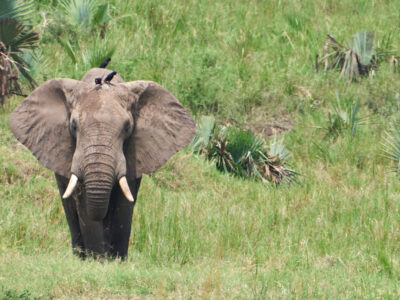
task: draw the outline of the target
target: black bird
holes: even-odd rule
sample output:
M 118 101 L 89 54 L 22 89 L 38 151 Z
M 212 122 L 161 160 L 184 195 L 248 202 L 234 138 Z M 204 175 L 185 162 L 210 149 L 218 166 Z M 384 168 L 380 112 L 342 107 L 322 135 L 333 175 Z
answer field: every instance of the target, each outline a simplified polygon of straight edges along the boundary
M 95 84 L 97 85 L 101 85 L 102 78 L 98 77 L 99 78 L 95 78 Z
M 106 67 L 109 63 L 111 60 L 111 58 L 107 58 L 104 62 L 101 63 L 100 68 L 106 68 Z
M 114 71 L 109 74 L 107 76 L 104 80 L 104 82 L 105 82 L 109 83 L 117 73 L 118 72 Z

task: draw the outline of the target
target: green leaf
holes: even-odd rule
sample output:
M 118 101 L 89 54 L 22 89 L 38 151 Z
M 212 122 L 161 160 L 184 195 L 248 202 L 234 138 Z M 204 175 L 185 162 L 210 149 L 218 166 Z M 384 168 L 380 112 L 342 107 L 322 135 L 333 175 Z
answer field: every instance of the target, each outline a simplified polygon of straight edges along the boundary
M 75 66 L 77 64 L 77 60 L 75 52 L 72 47 L 69 41 L 67 40 L 62 39 L 58 39 L 59 43 L 62 45 L 68 56 L 69 56 Z
M 30 75 L 28 71 L 29 65 L 23 58 L 20 54 L 23 54 L 23 50 L 36 48 L 39 40 L 39 36 L 36 32 L 32 31 L 31 27 L 25 25 L 21 23 L 15 19 L 8 18 L 0 19 L 0 40 L 4 45 L 6 49 L 4 54 L 10 59 L 10 61 L 14 68 L 17 68 L 22 75 L 26 78 L 31 86 L 33 88 L 36 84 L 34 80 Z
M 117 46 L 116 44 L 106 40 L 97 39 L 90 48 L 86 49 L 86 50 L 82 55 L 83 62 L 87 69 L 95 67 L 99 67 L 102 62 L 108 58 L 112 57 L 116 50 Z
M 32 31 L 25 25 L 14 19 L 6 18 L 8 19 L 0 19 L 0 41 L 2 41 L 6 47 L 8 49 L 13 52 L 19 52 L 23 49 L 32 49 L 36 47 L 39 41 L 39 36 L 36 32 Z
M 349 48 L 353 50 L 354 52 L 358 54 L 361 64 L 365 65 L 365 66 L 370 64 L 373 58 L 374 48 L 374 33 L 370 31 L 358 31 L 348 42 Z
M 15 0 L 1 0 L 0 3 L 0 19 L 9 18 L 17 19 L 20 21 L 25 21 L 29 20 L 30 16 L 32 15 L 33 9 L 33 0 L 29 1 Z
M 32 89 L 33 88 L 37 85 L 37 84 L 30 74 L 29 70 L 30 66 L 24 59 L 22 56 L 15 54 L 11 54 L 11 56 L 17 64 L 17 67 L 19 71 L 28 81 Z
M 102 4 L 98 6 L 96 11 L 93 16 L 92 21 L 92 26 L 100 26 L 104 24 L 108 23 L 110 16 L 109 18 L 108 9 L 108 4 Z
M 79 26 L 86 30 L 90 29 L 91 21 L 92 17 L 94 14 L 95 5 L 95 1 L 91 0 L 63 0 L 59 2 L 65 11 L 70 24 L 74 26 Z
M 215 125 L 215 118 L 212 116 L 202 116 L 197 126 L 196 133 L 193 139 L 189 145 L 195 152 L 202 152 L 207 146 L 209 144 L 210 138 L 214 129 Z
M 384 141 L 382 144 L 383 148 L 383 155 L 387 158 L 391 160 L 395 163 L 395 166 L 393 167 L 393 171 L 399 174 L 400 170 L 400 133 L 397 129 L 393 128 L 389 132 L 385 132 L 386 136 L 383 137 Z

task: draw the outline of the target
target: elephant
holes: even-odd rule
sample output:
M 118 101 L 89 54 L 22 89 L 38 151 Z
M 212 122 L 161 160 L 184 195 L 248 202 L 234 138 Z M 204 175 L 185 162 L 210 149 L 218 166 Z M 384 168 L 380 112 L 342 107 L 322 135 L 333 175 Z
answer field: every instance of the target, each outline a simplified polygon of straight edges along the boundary
M 72 248 L 74 253 L 83 258 L 127 258 L 133 210 L 141 180 L 142 174 L 150 174 L 162 166 L 170 157 L 189 143 L 193 138 L 195 131 L 195 122 L 179 101 L 166 89 L 152 81 L 137 81 L 125 82 L 119 74 L 103 68 L 93 68 L 86 73 L 81 80 L 58 78 L 47 81 L 36 88 L 12 113 L 9 118 L 10 127 L 16 139 L 29 149 L 42 165 L 54 172 L 71 235 Z

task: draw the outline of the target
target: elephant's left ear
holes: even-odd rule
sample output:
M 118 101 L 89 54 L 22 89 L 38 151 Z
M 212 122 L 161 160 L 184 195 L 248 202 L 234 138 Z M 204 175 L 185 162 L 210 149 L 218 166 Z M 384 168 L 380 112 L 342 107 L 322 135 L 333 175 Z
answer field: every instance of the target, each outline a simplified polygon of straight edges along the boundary
M 77 86 L 79 81 L 61 78 L 51 80 L 44 83 L 37 88 L 14 110 L 9 119 L 10 126 L 13 133 L 18 140 L 29 149 L 42 164 L 56 173 L 69 178 L 72 158 L 75 148 L 75 143 L 69 132 L 69 114 L 68 101 L 73 91 Z
M 139 178 L 143 173 L 148 174 L 153 172 L 163 165 L 170 157 L 189 143 L 192 139 L 195 133 L 195 123 L 191 116 L 174 96 L 164 88 L 156 83 L 149 81 L 136 81 L 123 84 L 132 92 L 138 96 L 138 98 L 133 106 L 132 111 L 135 121 L 135 129 L 132 135 L 125 144 L 125 154 L 127 162 L 127 167 L 128 175 L 133 178 Z

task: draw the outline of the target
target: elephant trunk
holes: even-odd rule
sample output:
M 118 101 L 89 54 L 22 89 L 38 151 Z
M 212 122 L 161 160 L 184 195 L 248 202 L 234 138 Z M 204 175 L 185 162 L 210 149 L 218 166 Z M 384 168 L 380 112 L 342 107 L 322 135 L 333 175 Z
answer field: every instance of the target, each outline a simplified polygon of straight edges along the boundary
M 104 219 L 107 213 L 109 204 L 109 200 L 112 188 L 115 181 L 115 170 L 114 166 L 115 164 L 111 155 L 104 153 L 95 152 L 85 157 L 85 161 L 83 169 L 83 175 L 87 201 L 86 205 L 87 213 L 89 218 L 96 221 L 99 221 Z

